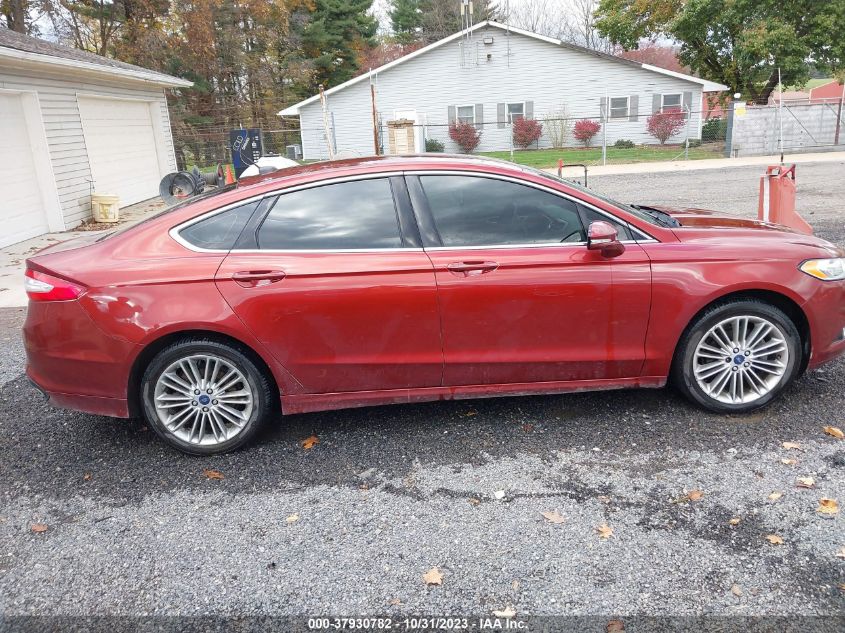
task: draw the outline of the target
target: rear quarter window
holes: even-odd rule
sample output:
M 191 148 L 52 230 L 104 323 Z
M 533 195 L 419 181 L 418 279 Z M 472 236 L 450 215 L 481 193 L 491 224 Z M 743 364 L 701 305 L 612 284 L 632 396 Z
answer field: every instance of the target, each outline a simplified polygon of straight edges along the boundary
M 204 218 L 180 230 L 179 234 L 181 238 L 196 247 L 211 250 L 230 250 L 234 245 L 241 232 L 261 201 L 258 200 L 229 209 Z

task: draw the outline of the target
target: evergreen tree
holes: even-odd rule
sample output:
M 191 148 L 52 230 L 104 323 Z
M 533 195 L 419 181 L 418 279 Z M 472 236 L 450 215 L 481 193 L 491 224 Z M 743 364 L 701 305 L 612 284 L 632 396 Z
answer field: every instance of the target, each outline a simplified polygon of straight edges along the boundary
M 393 33 L 397 41 L 402 44 L 408 44 L 417 40 L 422 28 L 422 12 L 421 5 L 424 0 L 393 0 L 391 6 L 389 13 Z

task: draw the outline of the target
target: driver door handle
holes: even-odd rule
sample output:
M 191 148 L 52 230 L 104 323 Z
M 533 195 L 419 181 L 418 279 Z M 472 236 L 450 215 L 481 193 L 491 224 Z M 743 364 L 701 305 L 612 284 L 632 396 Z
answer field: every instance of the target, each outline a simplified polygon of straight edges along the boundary
M 286 275 L 284 271 L 276 270 L 257 270 L 253 271 L 241 271 L 233 273 L 232 278 L 235 282 L 244 287 L 255 287 L 268 285 L 282 280 Z
M 499 267 L 498 263 L 490 261 L 465 261 L 461 262 L 449 263 L 446 267 L 450 272 L 458 276 L 462 276 L 466 277 L 479 275 L 494 271 Z

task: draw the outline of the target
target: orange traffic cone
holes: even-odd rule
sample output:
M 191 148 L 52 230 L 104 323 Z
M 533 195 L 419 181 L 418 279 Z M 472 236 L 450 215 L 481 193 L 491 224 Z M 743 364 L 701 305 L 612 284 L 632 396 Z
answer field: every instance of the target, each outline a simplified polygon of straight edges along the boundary
M 226 171 L 225 182 L 226 185 L 232 184 L 236 182 L 231 166 L 231 165 L 227 164 L 225 170 Z

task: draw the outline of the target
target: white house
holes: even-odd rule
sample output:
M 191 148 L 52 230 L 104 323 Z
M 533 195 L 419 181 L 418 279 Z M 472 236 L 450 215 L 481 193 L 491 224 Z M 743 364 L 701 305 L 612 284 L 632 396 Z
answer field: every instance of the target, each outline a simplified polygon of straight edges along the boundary
M 380 132 L 384 135 L 387 120 L 411 119 L 416 122 L 415 150 L 423 151 L 425 137 L 443 141 L 448 152 L 459 149 L 448 137 L 448 123 L 457 119 L 475 124 L 482 132 L 478 151 L 502 150 L 511 148 L 510 120 L 520 116 L 541 119 L 565 107 L 573 121 L 585 118 L 606 121 L 607 143 L 626 138 L 638 144 L 658 142 L 646 132 L 646 117 L 664 108 L 688 108 L 690 125 L 675 140 L 700 137 L 702 91 L 725 91 L 725 86 L 687 75 L 602 53 L 487 20 L 326 91 L 329 127 L 333 130 L 336 151 L 363 155 L 374 154 L 371 82 L 375 87 Z M 278 113 L 282 116 L 299 116 L 304 159 L 327 158 L 328 144 L 319 96 L 315 95 Z M 541 147 L 550 145 L 547 134 L 540 141 Z M 605 116 L 605 102 L 610 106 Z M 577 144 L 570 136 L 569 144 Z
M 190 86 L 191 82 L 0 28 L 0 136 L 4 145 L 0 182 L 0 247 L 47 232 L 70 229 L 91 215 L 91 192 L 118 194 L 124 206 L 157 196 L 160 178 L 177 169 L 164 90 Z

